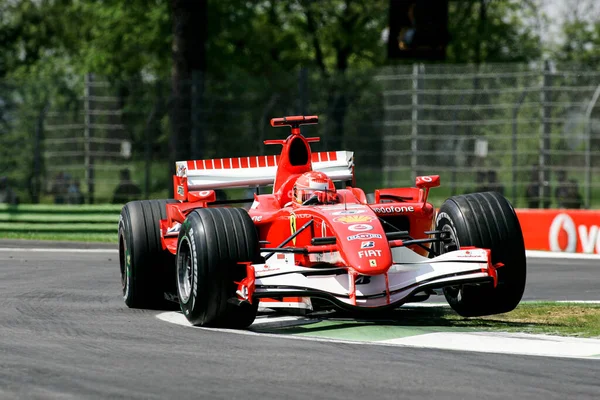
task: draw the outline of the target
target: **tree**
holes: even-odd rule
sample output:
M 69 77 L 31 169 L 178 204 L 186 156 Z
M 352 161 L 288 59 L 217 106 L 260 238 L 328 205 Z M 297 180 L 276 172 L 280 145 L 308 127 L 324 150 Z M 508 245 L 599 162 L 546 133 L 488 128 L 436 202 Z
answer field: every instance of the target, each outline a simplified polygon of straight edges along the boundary
M 577 2 L 569 1 L 564 6 L 564 13 L 565 17 L 561 27 L 562 40 L 557 43 L 554 53 L 555 58 L 561 61 L 574 62 L 578 64 L 583 64 L 596 67 L 600 59 L 600 23 L 598 19 L 600 16 L 600 5 L 594 1 L 586 1 L 582 0 Z
M 174 173 L 175 161 L 190 158 L 201 158 L 200 150 L 202 146 L 203 133 L 199 131 L 192 120 L 192 113 L 199 113 L 199 109 L 193 109 L 193 95 L 198 101 L 203 98 L 204 76 L 206 69 L 205 47 L 206 39 L 207 5 L 205 0 L 171 0 L 171 9 L 173 36 L 172 48 L 171 101 L 170 114 L 171 132 L 170 141 L 171 167 Z
M 357 128 L 354 122 L 378 117 L 366 111 L 365 106 L 381 107 L 381 99 L 370 78 L 372 69 L 388 64 L 382 34 L 388 22 L 389 1 L 355 0 L 257 0 L 249 3 L 236 0 L 128 0 L 81 1 L 77 0 L 24 0 L 0 3 L 0 75 L 28 79 L 52 76 L 51 82 L 61 81 L 77 95 L 82 75 L 91 71 L 110 80 L 122 98 L 126 121 L 136 149 L 149 139 L 143 135 L 153 125 L 162 131 L 160 151 L 169 148 L 169 160 L 212 155 L 212 151 L 237 151 L 260 136 L 268 115 L 298 110 L 292 102 L 297 93 L 298 70 L 306 67 L 313 109 L 323 115 L 327 147 L 338 149 Z M 450 42 L 447 62 L 474 63 L 532 60 L 539 56 L 539 38 L 528 22 L 535 13 L 535 7 L 525 7 L 517 0 L 450 1 Z M 163 93 L 156 81 L 170 80 L 170 102 L 157 100 L 148 93 Z M 224 120 L 234 127 L 223 132 L 219 126 Z M 228 133 L 237 139 L 226 145 L 222 139 Z M 214 106 L 211 113 L 204 112 L 209 105 Z M 240 111 L 230 110 L 233 103 Z M 135 110 L 129 115 L 128 104 Z
M 450 42 L 448 46 L 448 52 L 447 62 L 452 63 L 515 62 L 520 62 L 538 59 L 541 54 L 539 32 L 533 22 L 539 10 L 536 3 L 530 1 L 510 0 L 471 0 L 467 1 L 449 1 L 449 24 Z

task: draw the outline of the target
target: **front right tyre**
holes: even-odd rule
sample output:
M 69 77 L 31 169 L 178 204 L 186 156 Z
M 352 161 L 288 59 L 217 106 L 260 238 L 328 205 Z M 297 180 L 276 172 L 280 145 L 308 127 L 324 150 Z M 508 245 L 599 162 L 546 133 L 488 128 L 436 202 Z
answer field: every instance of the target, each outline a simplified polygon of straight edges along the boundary
M 192 325 L 242 329 L 250 326 L 256 317 L 259 299 L 255 299 L 252 303 L 236 301 L 237 282 L 241 281 L 246 275 L 246 267 L 239 262 L 258 262 L 260 257 L 258 236 L 253 222 L 247 212 L 240 208 L 200 208 L 191 212 L 182 225 L 179 235 L 176 263 L 177 289 L 181 310 Z

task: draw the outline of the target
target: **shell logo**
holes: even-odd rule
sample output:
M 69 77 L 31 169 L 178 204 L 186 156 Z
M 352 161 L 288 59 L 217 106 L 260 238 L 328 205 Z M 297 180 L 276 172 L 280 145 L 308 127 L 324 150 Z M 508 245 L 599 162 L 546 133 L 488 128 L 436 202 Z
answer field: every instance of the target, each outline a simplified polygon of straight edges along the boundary
M 339 222 L 347 224 L 351 224 L 367 222 L 373 221 L 374 217 L 365 215 L 345 215 L 347 216 L 343 216 L 335 218 L 334 219 L 335 222 Z

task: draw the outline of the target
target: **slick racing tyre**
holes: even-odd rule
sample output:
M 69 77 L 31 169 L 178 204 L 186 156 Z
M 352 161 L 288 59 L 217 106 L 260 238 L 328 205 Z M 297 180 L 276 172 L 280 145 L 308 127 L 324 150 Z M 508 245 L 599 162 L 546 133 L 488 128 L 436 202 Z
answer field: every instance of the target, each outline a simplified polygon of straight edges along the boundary
M 523 237 L 520 225 L 513 207 L 505 197 L 495 192 L 484 192 L 455 196 L 446 200 L 440 208 L 436 218 L 436 229 L 449 232 L 453 241 L 442 246 L 441 253 L 465 246 L 474 246 L 491 250 L 492 264 L 501 263 L 505 265 L 497 269 L 499 283 L 495 289 L 492 284 L 454 286 L 444 288 L 444 294 L 451 307 L 461 316 L 468 317 L 489 315 L 509 312 L 519 304 L 524 291 L 526 280 L 526 257 Z
M 166 204 L 176 200 L 144 200 L 128 202 L 122 209 L 120 216 L 118 232 L 119 252 L 121 279 L 124 301 L 129 308 L 172 309 L 176 303 L 165 301 L 165 292 L 174 293 L 175 289 L 175 257 L 161 246 L 159 220 L 166 218 Z
M 259 301 L 255 298 L 251 305 L 247 302 L 236 302 L 237 283 L 246 276 L 246 266 L 237 263 L 244 261 L 257 262 L 259 258 L 259 242 L 255 227 L 247 212 L 240 208 L 201 208 L 190 213 L 185 220 L 179 233 L 178 248 L 176 260 L 177 289 L 181 310 L 192 325 L 242 329 L 248 327 L 255 320 Z

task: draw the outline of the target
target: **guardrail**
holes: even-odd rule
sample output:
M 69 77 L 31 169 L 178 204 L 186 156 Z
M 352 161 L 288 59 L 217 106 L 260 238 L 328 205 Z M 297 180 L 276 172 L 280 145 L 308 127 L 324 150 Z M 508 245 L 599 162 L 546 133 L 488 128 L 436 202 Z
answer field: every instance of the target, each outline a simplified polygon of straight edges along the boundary
M 113 234 L 116 238 L 119 216 L 122 205 L 32 205 L 26 204 L 15 206 L 0 204 L 0 237 L 5 233 L 17 234 L 21 233 L 26 234 L 36 233 L 41 234 Z
M 76 239 L 78 235 L 96 235 L 107 240 L 117 240 L 117 226 L 122 205 L 27 205 L 11 206 L 0 204 L 0 238 L 9 235 L 31 234 L 66 237 L 71 236 Z M 524 235 L 526 249 L 531 250 L 540 250 L 576 253 L 600 254 L 600 210 L 533 209 L 518 209 L 516 210 Z

